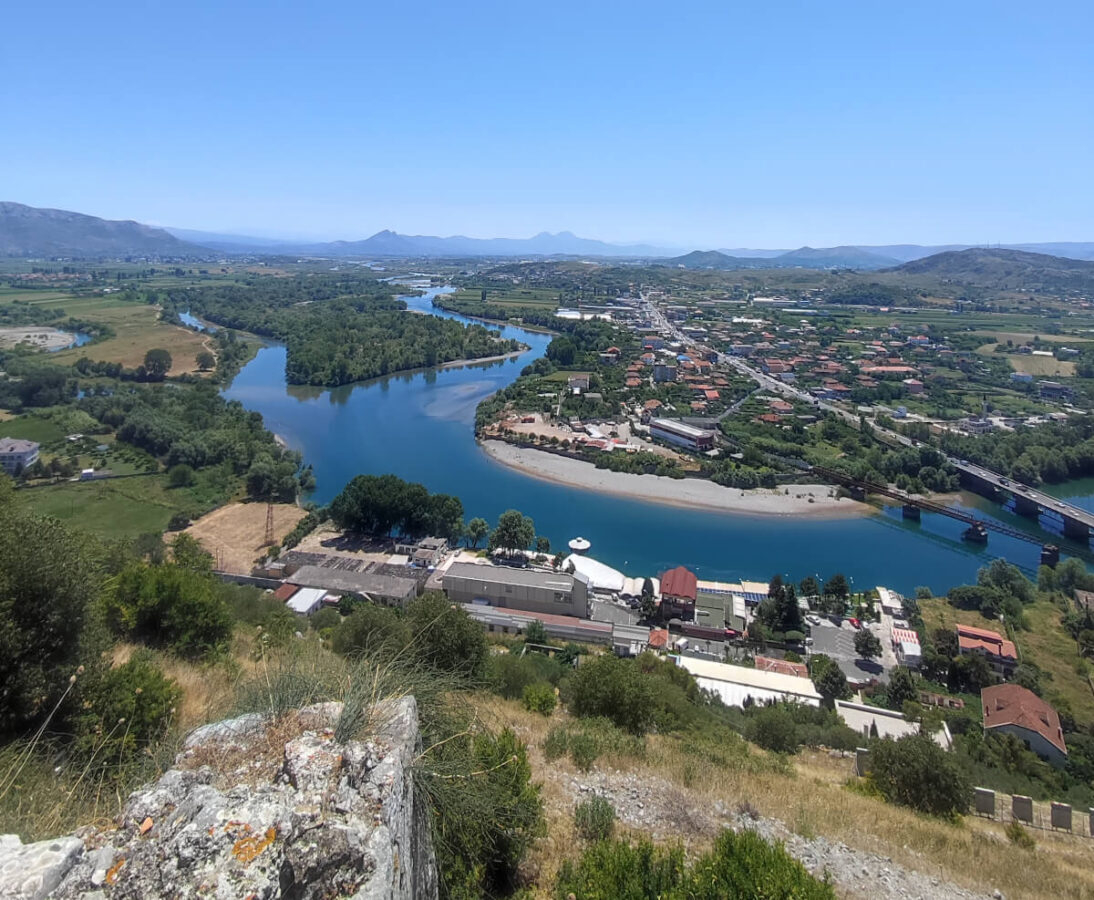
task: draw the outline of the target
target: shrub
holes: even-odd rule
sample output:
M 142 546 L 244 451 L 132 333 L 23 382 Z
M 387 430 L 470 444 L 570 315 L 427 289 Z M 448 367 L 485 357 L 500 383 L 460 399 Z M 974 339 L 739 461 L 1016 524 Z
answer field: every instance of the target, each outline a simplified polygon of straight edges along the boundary
M 591 735 L 584 733 L 579 733 L 569 736 L 568 747 L 571 759 L 576 766 L 583 771 L 589 770 L 600 754 L 596 739 Z
M 562 756 L 567 752 L 569 744 L 569 736 L 565 728 L 561 727 L 555 727 L 550 730 L 544 740 L 543 747 L 544 756 L 549 761 L 554 760 Z
M 871 779 L 888 802 L 907 806 L 928 814 L 947 817 L 966 813 L 969 805 L 970 787 L 956 760 L 926 735 L 909 735 L 898 740 L 876 740 L 871 743 Z
M 312 629 L 319 632 L 329 629 L 337 628 L 341 623 L 342 619 L 341 614 L 335 609 L 330 607 L 326 607 L 319 610 L 310 617 L 309 623 Z
M 129 566 L 119 575 L 115 590 L 104 605 L 108 623 L 119 634 L 155 646 L 166 646 L 178 653 L 191 657 L 201 656 L 225 647 L 231 636 L 232 618 L 215 579 L 209 574 L 174 564 L 151 566 L 138 563 Z
M 167 476 L 169 486 L 173 488 L 186 487 L 194 484 L 195 474 L 193 468 L 189 465 L 181 463 L 171 467 L 168 471 Z
M 107 671 L 89 684 L 83 694 L 82 712 L 77 723 L 76 749 L 88 757 L 92 757 L 101 765 L 116 765 L 120 758 L 153 746 L 164 736 L 182 694 L 175 683 L 162 674 L 145 650 L 137 653 L 125 664 Z
M 549 716 L 556 706 L 557 701 L 554 689 L 551 684 L 542 683 L 532 684 L 525 687 L 523 693 L 523 703 L 526 709 L 533 712 L 538 712 L 545 716 Z
M 486 678 L 492 690 L 507 699 L 522 699 L 527 686 L 539 683 L 546 683 L 556 687 L 568 669 L 555 659 L 539 653 L 530 652 L 523 655 L 512 653 L 500 653 L 489 656 L 486 665 Z
M 616 815 L 613 805 L 607 800 L 601 797 L 594 797 L 577 805 L 574 815 L 575 827 L 583 839 L 589 842 L 607 840 L 611 838 L 614 830 Z
M 474 678 L 482 676 L 487 658 L 487 648 L 484 628 L 462 609 L 452 605 L 442 592 L 425 593 L 408 605 L 407 617 L 413 636 L 415 653 L 421 661 L 440 671 L 464 675 Z
M 753 831 L 747 830 L 737 833 L 725 830 L 716 840 L 711 850 L 701 856 L 689 868 L 681 848 L 658 849 L 645 839 L 634 846 L 622 841 L 601 841 L 588 847 L 576 864 L 568 861 L 560 869 L 554 896 L 560 900 L 570 896 L 582 897 L 675 900 L 720 900 L 724 898 L 794 898 L 798 900 L 834 900 L 835 894 L 830 885 L 813 877 L 779 845 L 769 843 Z
M 797 736 L 797 727 L 789 711 L 779 704 L 761 709 L 749 718 L 746 730 L 746 737 L 752 742 L 769 751 L 784 753 L 795 753 L 800 746 Z
M 1017 820 L 1013 820 L 1006 825 L 1004 830 L 1007 837 L 1012 843 L 1024 849 L 1031 850 L 1035 848 L 1036 843 L 1034 839 L 1024 827 Z
M 183 512 L 177 512 L 171 516 L 167 527 L 169 531 L 180 531 L 189 526 L 191 519 L 189 515 Z
M 606 717 L 619 727 L 638 735 L 644 734 L 653 723 L 655 697 L 651 678 L 640 671 L 634 662 L 620 660 L 613 656 L 605 655 L 580 665 L 569 683 L 569 703 L 572 714 L 581 717 Z

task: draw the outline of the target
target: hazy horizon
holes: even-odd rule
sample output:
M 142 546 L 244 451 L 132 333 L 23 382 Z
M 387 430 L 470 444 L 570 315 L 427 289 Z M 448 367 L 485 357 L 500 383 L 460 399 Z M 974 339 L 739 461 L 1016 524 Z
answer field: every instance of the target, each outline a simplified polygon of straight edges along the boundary
M 127 2 L 13 7 L 8 18 L 10 33 L 49 35 L 48 54 L 34 41 L 15 41 L 0 58 L 0 98 L 10 139 L 0 143 L 0 195 L 26 203 L 178 228 L 296 240 L 359 240 L 385 228 L 404 234 L 514 237 L 561 231 L 617 243 L 710 248 L 785 248 L 896 244 L 1005 244 L 1094 239 L 1094 189 L 1088 149 L 1094 141 L 1094 63 L 1086 45 L 1094 23 L 1094 7 L 1073 1 L 1054 5 L 1053 13 L 1014 1 L 881 7 L 860 3 L 732 8 L 727 4 L 561 3 L 547 9 L 498 2 L 377 8 L 336 1 L 307 10 L 199 0 L 182 11 Z

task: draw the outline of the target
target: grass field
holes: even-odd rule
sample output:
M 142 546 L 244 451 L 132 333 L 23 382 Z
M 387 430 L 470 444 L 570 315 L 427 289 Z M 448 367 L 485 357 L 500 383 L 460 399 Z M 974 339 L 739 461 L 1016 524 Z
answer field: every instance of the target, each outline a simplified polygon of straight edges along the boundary
M 1029 354 L 1004 354 L 1012 369 L 1017 372 L 1021 372 L 1035 376 L 1060 377 L 1072 377 L 1075 373 L 1075 366 L 1074 362 L 1057 360 L 1053 357 L 1036 356 Z M 982 355 L 996 357 L 995 348 L 998 344 L 993 342 L 985 344 L 978 348 L 976 352 Z
M 196 331 L 160 321 L 158 309 L 144 303 L 126 302 L 113 295 L 77 296 L 60 292 L 16 290 L 9 289 L 0 295 L 0 302 L 10 302 L 17 299 L 25 300 L 43 309 L 62 308 L 67 316 L 108 325 L 116 336 L 100 342 L 51 354 L 49 358 L 69 366 L 83 355 L 97 361 L 116 362 L 133 369 L 141 364 L 148 349 L 165 348 L 171 353 L 173 364 L 169 374 L 176 375 L 197 371 L 196 354 L 206 348 L 206 338 Z
M 164 531 L 172 515 L 180 509 L 179 495 L 167 489 L 165 475 L 153 475 L 95 482 L 68 482 L 19 491 L 19 498 L 33 513 L 55 517 L 77 528 L 107 538 L 131 538 L 143 533 Z
M 527 310 L 532 309 L 546 311 L 552 311 L 559 307 L 559 290 L 535 288 L 525 289 L 510 288 L 504 289 L 488 288 L 486 301 L 488 305 L 495 305 L 513 308 L 513 315 L 519 315 L 522 309 Z M 479 303 L 481 299 L 481 289 L 462 289 L 451 295 L 453 299 L 466 302 Z

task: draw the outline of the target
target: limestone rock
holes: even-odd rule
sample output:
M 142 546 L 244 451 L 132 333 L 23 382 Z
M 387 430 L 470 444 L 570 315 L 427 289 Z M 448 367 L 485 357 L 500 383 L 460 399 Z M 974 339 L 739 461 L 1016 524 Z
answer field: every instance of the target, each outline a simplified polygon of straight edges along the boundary
M 413 697 L 383 703 L 371 712 L 369 739 L 339 744 L 333 736 L 341 705 L 320 704 L 273 723 L 250 715 L 199 729 L 189 737 L 174 766 L 155 783 L 131 795 L 115 828 L 23 846 L 14 836 L 0 837 L 0 898 L 132 898 L 309 898 L 346 897 L 358 900 L 413 900 L 438 897 L 438 879 L 425 806 L 416 798 L 411 770 L 421 743 Z

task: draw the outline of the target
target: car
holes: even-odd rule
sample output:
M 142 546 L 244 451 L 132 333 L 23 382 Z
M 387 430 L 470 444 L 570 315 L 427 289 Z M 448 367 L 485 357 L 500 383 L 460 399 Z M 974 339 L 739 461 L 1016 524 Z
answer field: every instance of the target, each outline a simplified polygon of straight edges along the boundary
M 847 620 L 852 627 L 857 630 L 862 629 L 862 623 L 856 618 L 852 617 Z
M 822 623 L 820 617 L 814 614 L 806 615 L 805 619 L 807 623 L 813 626 L 818 626 Z

